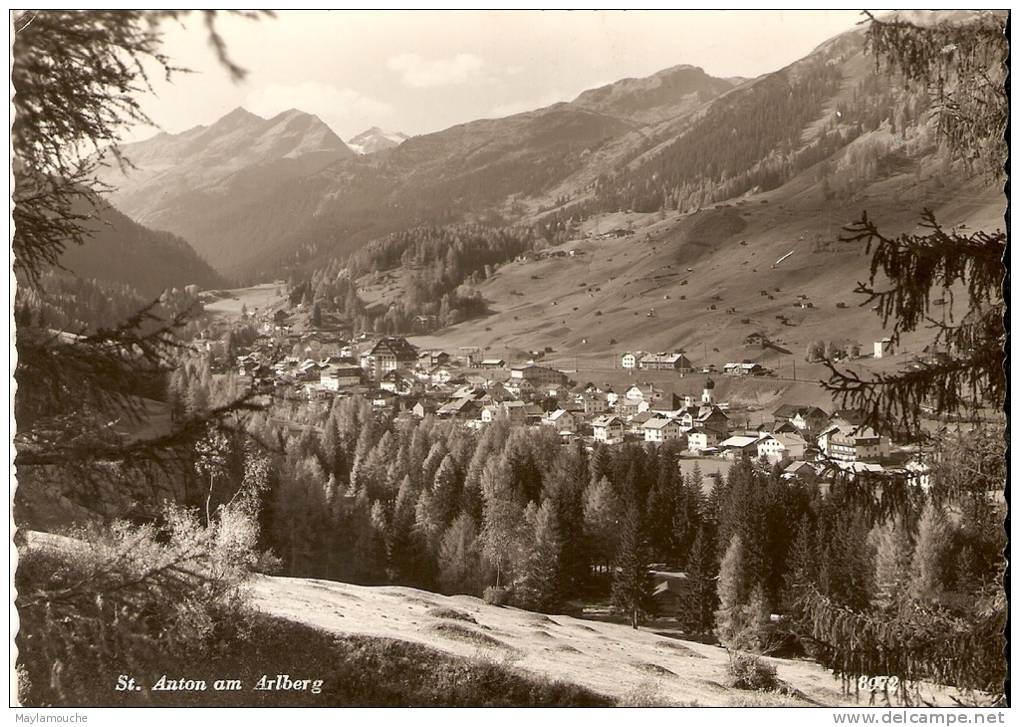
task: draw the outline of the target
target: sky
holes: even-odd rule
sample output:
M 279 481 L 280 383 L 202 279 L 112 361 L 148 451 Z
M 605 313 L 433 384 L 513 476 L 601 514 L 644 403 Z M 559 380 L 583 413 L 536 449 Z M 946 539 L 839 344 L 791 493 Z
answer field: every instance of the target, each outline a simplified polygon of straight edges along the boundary
M 316 114 L 345 140 L 372 126 L 414 135 L 432 132 L 475 119 L 499 117 L 572 99 L 584 90 L 628 77 L 641 77 L 678 64 L 698 65 L 711 75 L 753 77 L 780 68 L 800 58 L 831 37 L 852 28 L 861 17 L 859 11 L 372 11 L 283 11 L 270 18 L 221 17 L 216 23 L 233 60 L 248 71 L 245 81 L 234 82 L 217 61 L 199 17 L 166 25 L 164 49 L 174 63 L 193 72 L 175 75 L 170 83 L 155 79 L 155 96 L 145 95 L 142 106 L 161 130 L 173 133 L 213 121 L 239 106 L 265 117 L 293 108 Z M 130 131 L 130 141 L 152 136 L 158 129 L 140 127 Z

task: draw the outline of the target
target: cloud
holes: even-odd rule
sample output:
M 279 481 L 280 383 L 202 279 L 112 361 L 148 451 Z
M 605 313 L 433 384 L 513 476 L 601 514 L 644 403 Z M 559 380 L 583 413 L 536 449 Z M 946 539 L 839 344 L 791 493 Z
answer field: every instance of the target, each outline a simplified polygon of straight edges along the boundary
M 394 110 L 390 104 L 370 97 L 350 88 L 339 88 L 316 81 L 305 81 L 294 85 L 270 84 L 254 91 L 247 96 L 244 105 L 248 110 L 267 118 L 286 110 L 293 108 L 317 115 L 339 134 L 344 135 L 356 133 L 372 125 L 380 125 Z
M 424 88 L 464 84 L 481 76 L 484 63 L 480 57 L 469 53 L 462 53 L 451 57 L 431 60 L 414 53 L 405 53 L 390 58 L 386 63 L 389 69 L 400 74 L 405 85 L 414 88 Z

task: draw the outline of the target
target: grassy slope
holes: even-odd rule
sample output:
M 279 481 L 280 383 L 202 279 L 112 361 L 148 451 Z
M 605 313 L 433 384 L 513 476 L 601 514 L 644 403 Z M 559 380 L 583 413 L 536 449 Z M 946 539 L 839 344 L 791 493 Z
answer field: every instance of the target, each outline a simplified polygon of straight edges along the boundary
M 493 314 L 413 340 L 421 346 L 479 346 L 504 356 L 550 346 L 557 352 L 551 358 L 565 368 L 582 370 L 580 378 L 613 381 L 627 374 L 614 370 L 620 354 L 628 350 L 685 350 L 697 365 L 745 359 L 760 360 L 790 379 L 795 357 L 798 380 L 822 378 L 823 368 L 804 363 L 805 345 L 815 339 L 859 342 L 868 355 L 873 341 L 888 334 L 878 317 L 852 292 L 858 281 L 867 279 L 869 259 L 862 246 L 837 242 L 841 229 L 866 210 L 886 234 L 913 231 L 923 207 L 931 207 L 945 224 L 990 229 L 1001 227 L 1004 202 L 1001 191 L 975 180 L 938 188 L 928 180 L 918 183 L 913 174 L 900 174 L 877 181 L 860 190 L 853 202 L 823 201 L 812 169 L 782 188 L 693 214 L 661 220 L 657 215 L 618 215 L 597 222 L 602 232 L 632 221 L 636 234 L 630 237 L 567 242 L 556 249 L 581 249 L 585 255 L 506 265 L 480 287 Z M 899 356 L 879 363 L 884 367 L 900 365 L 930 341 L 927 331 L 905 336 Z M 785 356 L 743 342 L 751 332 L 763 332 L 793 354 Z M 806 295 L 815 307 L 807 310 L 795 307 L 799 295 Z M 815 403 L 825 404 L 828 396 L 801 391 Z M 795 253 L 774 268 L 776 261 L 791 250 Z M 788 325 L 775 318 L 785 314 Z M 966 312 L 960 303 L 954 313 Z M 760 295 L 764 289 L 775 299 Z M 815 251 L 819 239 L 824 250 Z
M 510 664 L 525 673 L 572 683 L 625 702 L 643 694 L 643 700 L 663 704 L 729 705 L 746 698 L 746 693 L 726 686 L 726 652 L 721 648 L 660 636 L 652 631 L 558 615 L 548 616 L 515 609 L 490 606 L 469 595 L 449 597 L 405 587 L 366 587 L 321 580 L 259 576 L 252 586 L 257 607 L 273 616 L 300 623 L 343 638 L 396 639 L 454 656 Z M 800 660 L 770 659 L 778 668 L 778 676 L 801 696 L 764 695 L 764 699 L 792 706 L 855 704 L 853 697 L 841 694 L 838 680 L 815 663 Z M 945 693 L 927 688 L 922 692 L 937 703 L 949 703 Z

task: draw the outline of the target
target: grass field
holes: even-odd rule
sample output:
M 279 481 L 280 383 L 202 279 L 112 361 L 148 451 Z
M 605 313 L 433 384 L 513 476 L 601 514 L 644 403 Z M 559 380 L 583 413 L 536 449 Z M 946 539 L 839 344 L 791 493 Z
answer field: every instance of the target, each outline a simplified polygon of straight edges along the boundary
M 202 294 L 205 311 L 214 316 L 234 318 L 240 317 L 242 307 L 246 308 L 249 314 L 253 314 L 271 311 L 286 301 L 284 284 L 272 282 L 260 284 L 244 288 L 211 291 L 207 291 Z

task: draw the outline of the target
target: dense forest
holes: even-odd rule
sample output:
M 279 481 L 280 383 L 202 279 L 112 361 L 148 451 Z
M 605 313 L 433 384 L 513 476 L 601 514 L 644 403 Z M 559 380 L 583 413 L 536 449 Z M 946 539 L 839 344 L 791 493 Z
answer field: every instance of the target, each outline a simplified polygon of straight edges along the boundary
M 993 607 L 1003 563 L 1002 505 L 989 496 L 1001 486 L 995 470 L 979 481 L 965 475 L 974 460 L 965 442 L 951 438 L 928 492 L 900 484 L 837 480 L 825 496 L 817 486 L 782 479 L 780 470 L 757 460 L 737 460 L 721 479 L 681 473 L 678 448 L 668 444 L 586 448 L 562 444 L 554 432 L 499 421 L 478 433 L 453 422 L 377 416 L 366 401 L 354 396 L 321 408 L 295 401 L 285 415 L 255 415 L 249 429 L 260 441 L 274 443 L 278 453 L 269 457 L 261 527 L 265 563 L 285 574 L 369 584 L 401 584 L 452 593 L 483 595 L 490 601 L 550 612 L 568 611 L 583 603 L 605 599 L 635 624 L 655 615 L 647 563 L 686 573 L 686 597 L 679 617 L 686 633 L 717 639 L 730 647 L 773 653 L 808 653 L 826 663 L 830 638 L 817 604 L 890 625 L 856 650 L 862 660 L 895 645 L 894 624 L 929 619 L 932 638 L 961 640 L 1004 614 Z M 906 678 L 940 678 L 973 689 L 992 689 L 1002 673 L 996 637 L 967 642 L 965 654 L 931 651 L 891 666 Z M 246 477 L 245 449 L 240 440 L 218 444 L 225 466 L 214 502 L 228 502 Z
M 451 325 L 484 313 L 485 303 L 473 287 L 490 277 L 496 268 L 538 245 L 540 240 L 529 228 L 492 228 L 479 225 L 462 225 L 445 227 L 419 227 L 373 241 L 346 259 L 336 259 L 312 273 L 308 279 L 296 278 L 291 280 L 291 300 L 316 307 L 321 312 L 332 312 L 350 321 L 357 330 L 367 330 L 379 333 L 405 333 L 413 330 L 413 318 L 419 315 L 435 316 L 435 326 Z M 388 306 L 367 306 L 358 294 L 357 282 L 364 275 L 398 269 L 405 271 L 399 296 Z

